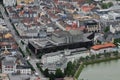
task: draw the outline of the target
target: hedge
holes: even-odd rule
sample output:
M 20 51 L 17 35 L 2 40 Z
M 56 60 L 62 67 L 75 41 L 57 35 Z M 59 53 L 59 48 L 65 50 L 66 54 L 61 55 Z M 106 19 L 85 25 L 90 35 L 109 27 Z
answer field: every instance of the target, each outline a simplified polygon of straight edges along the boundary
M 19 51 L 21 52 L 23 57 L 25 57 L 25 54 L 19 46 Z
M 26 62 L 30 65 L 32 71 L 35 71 L 34 67 L 31 65 L 29 61 Z

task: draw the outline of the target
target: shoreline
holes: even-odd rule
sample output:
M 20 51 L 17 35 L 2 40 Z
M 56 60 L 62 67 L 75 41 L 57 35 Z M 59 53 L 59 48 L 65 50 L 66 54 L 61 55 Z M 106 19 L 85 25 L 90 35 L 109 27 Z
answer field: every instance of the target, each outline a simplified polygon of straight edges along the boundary
M 84 66 L 85 66 L 98 63 L 106 62 L 114 60 L 116 60 L 120 59 L 120 56 L 115 56 L 117 57 L 110 57 L 102 59 L 93 60 L 84 62 L 81 63 L 76 71 L 74 76 L 73 76 L 75 80 L 79 80 L 78 79 L 81 73 L 84 68 Z

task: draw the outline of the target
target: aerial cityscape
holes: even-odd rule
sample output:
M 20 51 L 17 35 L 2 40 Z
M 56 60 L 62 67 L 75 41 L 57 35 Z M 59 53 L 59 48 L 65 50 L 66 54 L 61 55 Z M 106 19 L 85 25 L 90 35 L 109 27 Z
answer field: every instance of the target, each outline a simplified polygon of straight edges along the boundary
M 0 0 L 0 80 L 120 80 L 120 75 L 119 77 L 120 71 L 120 0 Z

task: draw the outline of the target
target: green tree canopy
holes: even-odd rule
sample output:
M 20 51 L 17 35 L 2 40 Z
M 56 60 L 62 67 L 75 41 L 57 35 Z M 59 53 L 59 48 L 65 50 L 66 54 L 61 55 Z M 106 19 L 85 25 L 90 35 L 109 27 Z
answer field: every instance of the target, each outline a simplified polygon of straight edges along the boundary
M 47 77 L 49 77 L 49 71 L 47 67 L 44 71 L 44 75 Z
M 71 62 L 70 60 L 67 64 L 67 66 L 64 71 L 65 75 L 68 76 L 73 76 L 75 72 L 76 66 L 76 64 Z
M 49 75 L 50 80 L 54 80 L 55 79 L 55 75 L 51 72 Z
M 64 74 L 61 69 L 57 68 L 59 69 L 56 69 L 55 76 L 57 78 L 63 78 L 64 76 Z
M 110 29 L 108 25 L 104 30 L 105 33 L 109 31 Z
M 106 9 L 114 5 L 112 4 L 114 3 L 110 2 L 108 3 L 102 3 L 101 6 L 103 9 Z

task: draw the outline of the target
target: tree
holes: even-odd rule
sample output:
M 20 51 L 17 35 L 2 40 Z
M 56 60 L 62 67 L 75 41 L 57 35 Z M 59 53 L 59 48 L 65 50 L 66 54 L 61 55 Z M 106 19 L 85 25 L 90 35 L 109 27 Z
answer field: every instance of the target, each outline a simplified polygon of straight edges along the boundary
M 114 3 L 110 2 L 107 4 L 109 8 L 110 7 L 114 5 L 112 4 Z
M 114 5 L 112 4 L 114 3 L 110 2 L 108 3 L 102 3 L 101 6 L 103 9 L 106 9 Z
M 101 54 L 96 54 L 96 58 L 100 58 Z
M 104 57 L 110 57 L 111 54 L 107 52 L 105 54 L 104 52 Z
M 50 80 L 54 80 L 55 79 L 55 75 L 51 72 L 49 75 Z
M 91 57 L 87 56 L 85 58 L 86 60 L 90 60 L 88 59 Z
M 36 63 L 37 68 L 39 68 L 39 70 L 43 73 L 44 72 L 39 63 Z
M 49 71 L 47 67 L 44 71 L 44 75 L 47 77 L 49 77 Z
M 40 59 L 41 59 L 41 58 L 43 54 L 44 53 L 39 53 L 37 57 Z
M 75 66 L 70 60 L 67 64 L 67 66 L 64 71 L 64 74 L 68 76 L 74 75 L 74 70 L 75 72 L 74 68 L 75 70 Z
M 91 55 L 90 59 L 91 57 L 91 60 L 93 60 L 95 59 L 95 55 Z
M 64 74 L 60 68 L 58 68 L 57 70 L 56 68 L 55 77 L 58 78 L 63 78 L 64 76 Z
M 65 75 L 70 76 L 72 67 L 72 62 L 70 60 L 67 64 L 67 66 L 64 71 Z
M 102 3 L 101 6 L 103 9 L 107 9 L 109 7 L 105 4 L 107 3 Z
M 109 26 L 107 26 L 104 30 L 105 34 L 106 33 L 110 30 Z
M 114 51 L 116 52 L 113 52 L 114 56 L 118 56 L 118 51 Z
M 86 2 L 90 4 L 91 2 L 92 4 L 93 0 L 86 0 Z
M 86 59 L 82 57 L 80 57 L 79 61 L 82 62 Z

